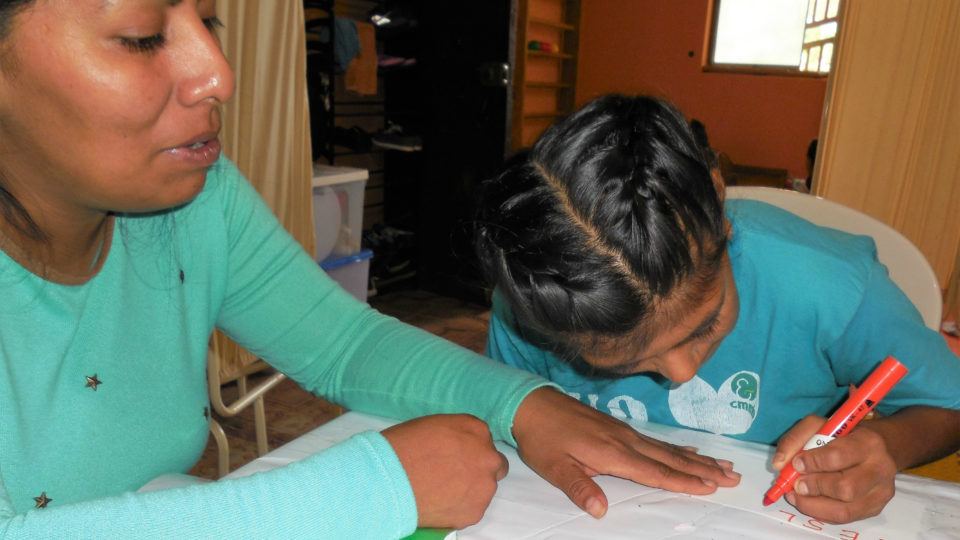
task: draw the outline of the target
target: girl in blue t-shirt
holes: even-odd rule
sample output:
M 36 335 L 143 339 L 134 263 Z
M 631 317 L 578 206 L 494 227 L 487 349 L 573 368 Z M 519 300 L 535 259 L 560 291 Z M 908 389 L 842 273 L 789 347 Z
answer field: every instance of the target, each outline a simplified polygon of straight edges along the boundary
M 478 253 L 495 288 L 487 352 L 505 363 L 533 371 L 561 384 L 569 394 L 614 416 L 685 426 L 767 443 L 779 442 L 772 466 L 780 470 L 790 458 L 802 475 L 787 500 L 804 513 L 830 522 L 847 522 L 877 514 L 893 496 L 896 471 L 939 458 L 960 447 L 960 366 L 937 333 L 925 328 L 916 310 L 886 275 L 870 240 L 815 226 L 782 210 L 755 201 L 724 205 L 724 183 L 717 170 L 710 167 L 710 149 L 699 147 L 683 115 L 663 100 L 610 94 L 595 100 L 546 131 L 529 152 L 516 156 L 500 176 L 486 183 L 476 233 Z M 848 391 L 887 355 L 897 355 L 912 372 L 884 403 L 883 416 L 824 448 L 794 456 Z

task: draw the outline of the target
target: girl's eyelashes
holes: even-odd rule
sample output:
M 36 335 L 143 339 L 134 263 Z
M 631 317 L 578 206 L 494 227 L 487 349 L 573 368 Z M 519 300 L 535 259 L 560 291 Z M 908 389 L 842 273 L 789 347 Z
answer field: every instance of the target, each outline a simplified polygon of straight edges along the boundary
M 719 326 L 719 317 L 714 317 L 708 326 L 698 331 L 690 337 L 693 339 L 705 339 L 711 337 L 717 330 Z
M 161 33 L 149 36 L 136 38 L 120 37 L 119 41 L 123 46 L 136 53 L 151 53 L 163 46 L 166 41 L 165 35 Z
M 130 50 L 137 53 L 151 53 L 162 47 L 166 42 L 166 37 L 162 32 L 151 36 L 134 38 L 126 37 L 120 37 L 119 40 L 121 44 Z M 215 16 L 203 18 L 203 23 L 209 32 L 215 32 L 217 28 L 223 28 L 224 26 L 221 20 Z

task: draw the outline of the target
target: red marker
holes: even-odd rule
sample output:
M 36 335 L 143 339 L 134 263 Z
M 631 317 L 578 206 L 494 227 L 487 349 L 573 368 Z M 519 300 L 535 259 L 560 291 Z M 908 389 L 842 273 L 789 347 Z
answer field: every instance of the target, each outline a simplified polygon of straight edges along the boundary
M 830 417 L 819 431 L 804 445 L 803 450 L 810 450 L 827 444 L 836 438 L 848 434 L 906 374 L 908 369 L 893 357 L 887 357 L 853 393 L 841 407 Z M 768 506 L 793 489 L 794 484 L 799 474 L 789 462 L 781 471 L 773 486 L 764 494 L 763 505 Z

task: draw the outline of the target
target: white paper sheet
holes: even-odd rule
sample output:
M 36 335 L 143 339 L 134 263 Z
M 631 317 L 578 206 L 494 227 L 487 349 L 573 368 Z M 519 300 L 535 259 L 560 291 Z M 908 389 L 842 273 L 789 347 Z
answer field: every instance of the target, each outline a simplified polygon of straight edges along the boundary
M 905 475 L 897 476 L 897 494 L 880 516 L 846 525 L 826 524 L 800 514 L 783 499 L 768 507 L 762 507 L 762 497 L 776 475 L 768 466 L 773 448 L 705 433 L 653 424 L 634 424 L 635 428 L 649 436 L 681 445 L 695 446 L 704 454 L 733 461 L 742 478 L 739 487 L 719 490 L 710 496 L 696 497 L 653 489 L 614 477 L 597 477 L 610 505 L 607 515 L 602 520 L 595 520 L 575 506 L 566 496 L 526 467 L 511 447 L 497 444 L 510 462 L 510 473 L 500 484 L 496 495 L 481 522 L 459 532 L 459 540 L 510 540 L 683 539 L 745 539 L 750 540 L 831 538 L 841 540 L 960 540 L 960 485 Z M 348 413 L 239 469 L 229 476 L 243 476 L 295 461 L 365 430 L 382 430 L 394 422 L 356 413 Z

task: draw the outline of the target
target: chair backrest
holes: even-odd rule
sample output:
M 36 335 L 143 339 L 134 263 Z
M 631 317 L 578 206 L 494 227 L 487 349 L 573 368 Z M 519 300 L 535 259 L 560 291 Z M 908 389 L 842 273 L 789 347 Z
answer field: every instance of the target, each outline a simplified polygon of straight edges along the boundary
M 727 199 L 749 199 L 762 201 L 782 208 L 815 224 L 840 230 L 854 234 L 870 236 L 875 242 L 880 262 L 886 266 L 892 281 L 898 285 L 917 308 L 927 326 L 937 331 L 940 327 L 942 311 L 942 298 L 937 277 L 927 260 L 915 245 L 898 231 L 871 216 L 829 200 L 788 190 L 764 187 L 729 186 L 726 190 Z

